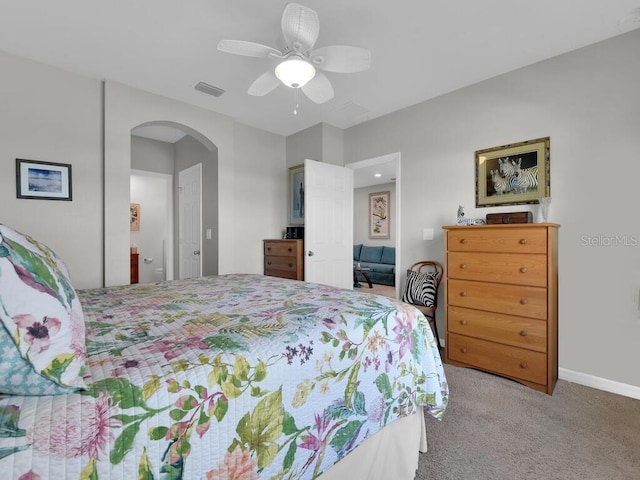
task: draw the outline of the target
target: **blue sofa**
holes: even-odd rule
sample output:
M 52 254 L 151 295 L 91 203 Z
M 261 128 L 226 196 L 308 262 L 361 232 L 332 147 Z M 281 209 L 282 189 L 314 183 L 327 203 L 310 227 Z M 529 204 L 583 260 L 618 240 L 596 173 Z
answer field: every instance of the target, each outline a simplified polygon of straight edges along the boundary
M 372 270 L 367 273 L 373 283 L 392 286 L 395 286 L 395 247 L 382 246 L 376 247 L 358 244 L 353 247 L 353 255 L 354 267 L 359 261 L 361 268 L 369 268 Z

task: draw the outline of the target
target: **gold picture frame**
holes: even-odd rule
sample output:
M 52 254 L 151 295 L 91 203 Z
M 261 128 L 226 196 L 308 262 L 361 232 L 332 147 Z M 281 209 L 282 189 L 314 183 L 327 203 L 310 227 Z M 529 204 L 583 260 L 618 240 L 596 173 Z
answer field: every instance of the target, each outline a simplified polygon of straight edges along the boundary
M 391 213 L 390 206 L 390 191 L 383 191 L 385 192 L 369 193 L 369 239 L 390 239 L 390 217 Z
M 476 207 L 484 207 L 508 205 L 531 204 L 538 203 L 539 198 L 550 197 L 550 136 L 526 141 L 475 151 L 476 181 Z

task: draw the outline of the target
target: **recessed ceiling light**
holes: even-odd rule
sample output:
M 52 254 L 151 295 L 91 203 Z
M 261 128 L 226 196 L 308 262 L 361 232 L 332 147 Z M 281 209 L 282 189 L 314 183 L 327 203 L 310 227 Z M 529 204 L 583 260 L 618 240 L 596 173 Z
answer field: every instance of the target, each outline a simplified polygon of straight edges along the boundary
M 381 174 L 379 173 L 375 173 L 374 176 L 378 178 L 379 177 L 381 177 Z

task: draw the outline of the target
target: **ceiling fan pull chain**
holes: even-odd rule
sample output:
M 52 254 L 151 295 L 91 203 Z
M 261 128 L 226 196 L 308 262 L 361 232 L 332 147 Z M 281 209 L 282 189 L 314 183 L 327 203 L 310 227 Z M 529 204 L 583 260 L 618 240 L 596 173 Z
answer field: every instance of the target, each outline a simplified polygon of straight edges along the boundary
M 294 92 L 295 106 L 293 112 L 294 115 L 297 115 L 299 106 L 298 99 L 298 88 L 294 88 Z

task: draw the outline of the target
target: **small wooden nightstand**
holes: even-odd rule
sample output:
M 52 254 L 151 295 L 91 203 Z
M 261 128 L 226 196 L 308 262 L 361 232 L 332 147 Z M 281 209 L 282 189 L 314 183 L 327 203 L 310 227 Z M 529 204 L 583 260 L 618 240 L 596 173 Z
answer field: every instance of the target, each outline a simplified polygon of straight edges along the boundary
M 296 239 L 264 240 L 264 274 L 266 275 L 299 280 L 304 280 L 303 263 L 303 240 Z

